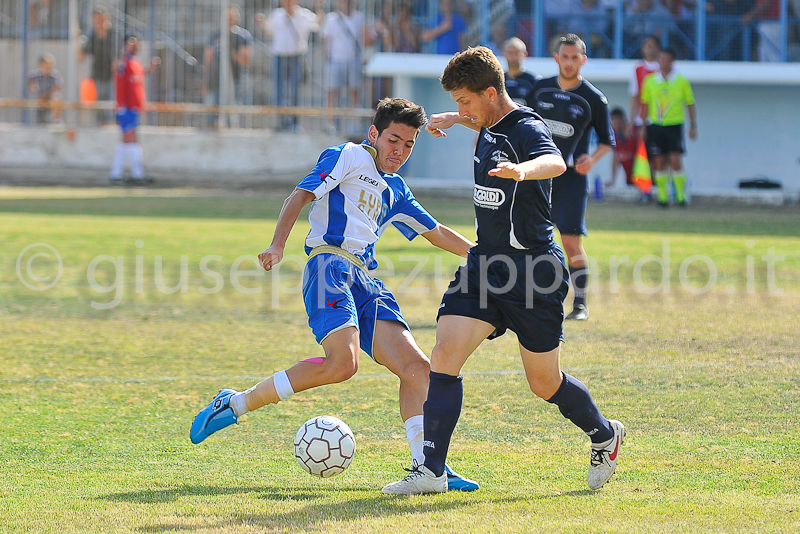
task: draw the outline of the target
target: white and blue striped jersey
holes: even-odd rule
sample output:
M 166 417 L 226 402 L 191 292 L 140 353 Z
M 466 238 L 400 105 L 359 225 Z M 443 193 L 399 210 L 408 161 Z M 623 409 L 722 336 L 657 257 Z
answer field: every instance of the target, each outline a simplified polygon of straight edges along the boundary
M 305 247 L 307 253 L 317 246 L 333 245 L 362 258 L 368 270 L 376 269 L 378 265 L 375 258 L 374 245 L 391 223 L 409 240 L 436 227 L 437 222 L 416 200 L 401 175 L 383 173 L 377 170 L 371 145 L 347 143 L 326 149 L 320 156 L 316 166 L 300 183 L 297 188 L 311 192 L 316 196 L 309 213 L 311 229 L 306 238 Z

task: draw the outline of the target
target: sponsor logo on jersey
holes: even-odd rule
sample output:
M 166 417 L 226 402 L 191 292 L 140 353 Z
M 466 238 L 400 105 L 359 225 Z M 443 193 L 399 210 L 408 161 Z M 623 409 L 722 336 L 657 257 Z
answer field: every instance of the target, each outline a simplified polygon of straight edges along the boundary
M 573 118 L 576 118 L 584 115 L 584 111 L 583 110 L 580 106 L 576 105 L 570 105 L 568 108 L 569 113 L 571 114 Z
M 505 194 L 503 190 L 494 188 L 490 188 L 478 185 L 475 185 L 473 198 L 474 204 L 480 207 L 497 210 L 505 201 Z
M 547 125 L 551 132 L 553 136 L 564 138 L 569 138 L 573 136 L 575 132 L 573 126 L 569 124 L 554 120 L 550 119 L 544 119 L 545 124 Z
M 359 180 L 366 182 L 376 187 L 380 185 L 378 181 L 365 175 L 360 175 Z
M 564 93 L 554 92 L 552 97 L 559 99 L 568 101 L 571 99 L 569 95 Z
M 497 150 L 493 152 L 490 159 L 496 163 L 507 161 L 511 161 L 510 160 L 507 154 L 501 150 Z
M 492 144 L 496 144 L 496 139 L 487 132 L 484 132 L 484 136 L 483 136 L 486 141 L 492 143 Z
M 554 104 L 549 102 L 541 101 L 537 101 L 537 107 L 540 109 L 550 109 L 554 108 Z

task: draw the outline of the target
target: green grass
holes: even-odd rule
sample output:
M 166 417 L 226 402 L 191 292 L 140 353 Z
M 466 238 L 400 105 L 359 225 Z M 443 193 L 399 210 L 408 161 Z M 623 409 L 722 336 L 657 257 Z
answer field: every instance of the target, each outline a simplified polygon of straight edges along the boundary
M 566 532 L 797 532 L 800 528 L 800 340 L 800 214 L 796 209 L 718 208 L 663 211 L 621 204 L 590 205 L 587 251 L 598 263 L 598 281 L 590 298 L 592 317 L 586 324 L 567 323 L 562 367 L 586 382 L 603 412 L 625 422 L 629 430 L 617 474 L 601 491 L 586 491 L 587 439 L 553 408 L 529 394 L 512 334 L 482 345 L 465 367 L 465 405 L 449 458 L 454 467 L 483 484 L 481 492 L 401 498 L 380 495 L 380 486 L 398 478 L 409 461 L 396 399 L 397 379 L 364 356 L 357 376 L 345 383 L 300 393 L 289 401 L 245 416 L 241 424 L 193 447 L 187 437 L 192 417 L 220 387 L 246 388 L 271 373 L 320 352 L 308 329 L 300 295 L 277 292 L 273 274 L 240 279 L 249 294 L 235 289 L 229 275 L 236 258 L 265 249 L 283 198 L 280 194 L 233 195 L 191 191 L 131 194 L 98 190 L 0 190 L 0 531 L 63 532 Z M 396 290 L 419 260 L 405 255 L 429 257 L 419 276 L 398 297 L 420 346 L 429 353 L 435 338 L 435 313 L 441 291 L 459 260 L 435 254 L 424 240 L 408 241 L 390 231 L 378 248 L 396 267 L 386 283 Z M 316 480 L 299 470 L 290 447 L 296 429 L 308 418 L 325 412 L 340 416 L 355 430 L 359 451 L 350 469 L 335 479 Z M 64 273 L 54 288 L 38 292 L 21 285 L 15 267 L 20 250 L 33 243 L 51 244 L 61 255 Z M 470 200 L 421 199 L 437 218 L 473 236 Z M 107 311 L 90 305 L 112 302 L 116 291 L 100 293 L 86 282 L 89 263 L 100 255 L 123 256 L 120 271 L 103 261 L 95 274 L 101 287 L 120 279 L 121 303 Z M 155 256 L 162 256 L 164 285 L 179 284 L 181 256 L 187 256 L 187 290 L 169 294 L 155 287 Z M 707 283 L 707 265 L 692 262 L 681 282 L 680 265 L 696 254 L 708 257 L 718 274 L 713 289 L 696 295 L 689 290 Z M 670 245 L 667 278 L 656 261 L 643 264 L 638 287 L 633 264 L 650 253 L 663 257 L 664 238 Z M 223 279 L 221 291 L 204 294 L 216 282 L 200 270 L 199 261 L 212 254 L 221 258 L 207 265 Z M 54 257 L 33 259 L 32 273 L 41 278 L 56 275 Z M 287 260 L 279 281 L 287 287 L 299 282 L 300 265 Z M 300 258 L 307 224 L 299 223 L 286 254 Z M 770 292 L 768 265 L 760 258 L 771 250 L 785 258 L 775 262 Z M 612 256 L 629 258 L 611 279 Z M 136 292 L 137 255 L 141 257 L 141 292 Z M 667 280 L 670 291 L 642 292 Z

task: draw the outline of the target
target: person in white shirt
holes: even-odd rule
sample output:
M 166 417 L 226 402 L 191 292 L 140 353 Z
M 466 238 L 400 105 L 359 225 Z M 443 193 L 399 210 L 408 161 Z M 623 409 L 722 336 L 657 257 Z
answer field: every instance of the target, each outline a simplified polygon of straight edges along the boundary
M 273 105 L 297 107 L 299 103 L 300 85 L 305 82 L 307 67 L 306 63 L 309 46 L 308 42 L 310 34 L 319 30 L 324 16 L 322 0 L 316 0 L 315 9 L 316 13 L 298 5 L 297 0 L 281 0 L 281 7 L 274 10 L 267 16 L 261 12 L 255 16 L 265 34 L 271 37 L 271 45 L 274 61 L 274 70 Z M 283 129 L 295 130 L 297 126 L 297 117 L 284 115 L 279 126 Z
M 329 110 L 340 105 L 343 91 L 350 95 L 346 106 L 357 107 L 360 100 L 360 90 L 362 83 L 362 63 L 364 47 L 370 44 L 374 38 L 367 35 L 364 14 L 355 9 L 355 0 L 337 0 L 336 9 L 326 15 L 321 32 L 327 50 L 327 71 L 326 86 L 328 93 L 327 103 Z M 335 131 L 335 126 L 329 117 L 328 131 Z

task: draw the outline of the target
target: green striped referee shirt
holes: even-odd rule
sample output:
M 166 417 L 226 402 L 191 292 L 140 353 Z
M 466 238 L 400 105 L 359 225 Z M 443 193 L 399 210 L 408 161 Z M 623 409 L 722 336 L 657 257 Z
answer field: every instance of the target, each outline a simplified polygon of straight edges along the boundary
M 683 124 L 685 122 L 686 106 L 693 105 L 695 101 L 691 85 L 686 77 L 674 71 L 665 79 L 660 72 L 651 73 L 644 78 L 641 91 L 641 103 L 648 105 L 648 117 L 650 124 L 666 126 Z

